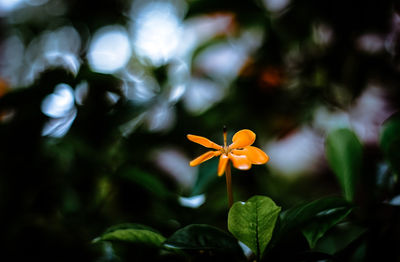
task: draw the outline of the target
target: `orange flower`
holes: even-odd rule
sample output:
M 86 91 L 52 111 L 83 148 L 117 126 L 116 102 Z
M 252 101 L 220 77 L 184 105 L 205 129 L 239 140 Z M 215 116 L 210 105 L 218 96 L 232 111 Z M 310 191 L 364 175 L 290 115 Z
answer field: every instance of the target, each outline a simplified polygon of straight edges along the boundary
M 220 156 L 218 168 L 218 175 L 222 176 L 230 160 L 235 168 L 242 170 L 247 170 L 251 168 L 252 164 L 265 164 L 270 158 L 260 149 L 251 145 L 254 143 L 256 137 L 255 133 L 247 129 L 243 129 L 234 134 L 231 145 L 227 146 L 226 139 L 226 132 L 224 129 L 224 146 L 221 146 L 204 137 L 188 134 L 187 138 L 191 141 L 215 150 L 211 150 L 201 155 L 190 162 L 190 166 L 195 166 L 216 156 Z

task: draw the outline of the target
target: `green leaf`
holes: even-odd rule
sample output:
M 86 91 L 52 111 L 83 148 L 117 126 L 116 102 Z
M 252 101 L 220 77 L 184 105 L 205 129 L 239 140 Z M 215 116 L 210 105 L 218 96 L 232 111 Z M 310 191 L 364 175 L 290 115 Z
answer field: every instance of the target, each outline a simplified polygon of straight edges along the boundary
M 324 198 L 318 199 L 308 203 L 293 207 L 281 213 L 280 218 L 281 222 L 280 225 L 280 229 L 283 233 L 287 233 L 287 231 L 300 227 L 307 223 L 317 215 L 318 213 L 338 208 L 346 207 L 350 207 L 350 204 L 341 197 L 326 197 Z
M 336 208 L 323 211 L 317 214 L 316 217 L 311 220 L 309 224 L 305 226 L 302 231 L 308 242 L 311 248 L 314 248 L 317 242 L 328 230 L 341 221 L 351 212 L 351 208 L 341 207 L 340 208 Z
M 367 231 L 367 229 L 355 224 L 345 222 L 339 224 L 335 227 L 330 230 L 329 234 L 327 234 L 320 239 L 316 245 L 314 251 L 317 251 L 332 255 L 336 254 L 346 249 L 349 245 L 353 243 L 357 240 L 364 236 Z
M 193 250 L 210 250 L 218 252 L 235 253 L 239 254 L 243 256 L 241 249 L 236 239 L 231 236 L 227 233 L 215 227 L 207 225 L 199 224 L 193 224 L 185 227 L 177 231 L 170 237 L 165 241 L 164 246 L 170 249 Z
M 127 179 L 131 182 L 136 184 L 147 190 L 150 193 L 160 198 L 165 198 L 169 196 L 170 194 L 169 190 L 168 190 L 160 179 L 153 175 L 138 168 L 133 167 L 123 170 L 120 174 L 120 176 Z
M 141 229 L 155 232 L 156 233 L 160 234 L 160 232 L 149 226 L 141 224 L 133 223 L 123 223 L 119 224 L 113 225 L 106 229 L 104 233 L 103 234 L 109 233 L 117 230 L 132 229 Z
M 391 117 L 383 124 L 380 135 L 380 146 L 386 158 L 389 162 L 393 170 L 398 174 L 400 174 L 400 112 Z
M 281 213 L 279 230 L 277 234 L 281 237 L 287 235 L 292 230 L 301 229 L 308 242 L 311 247 L 314 247 L 317 242 L 326 232 L 328 230 L 341 221 L 351 212 L 352 206 L 342 198 L 334 197 L 326 197 L 292 208 Z
M 362 146 L 357 137 L 353 132 L 347 129 L 338 129 L 329 134 L 326 141 L 326 154 L 328 162 L 336 175 L 344 192 L 346 200 L 351 201 L 354 199 L 356 184 L 360 173 L 362 161 Z
M 121 224 L 109 228 L 106 232 L 99 237 L 93 240 L 94 244 L 100 241 L 116 241 L 133 243 L 138 244 L 142 244 L 148 246 L 160 247 L 163 242 L 165 241 L 165 237 L 149 227 L 143 225 L 133 224 Z
M 245 202 L 236 202 L 229 211 L 228 218 L 228 229 L 235 237 L 249 247 L 256 255 L 258 259 L 261 258 L 267 245 L 271 239 L 277 218 L 281 209 L 269 198 L 264 196 L 254 196 Z
M 218 176 L 217 174 L 218 158 L 214 158 L 216 159 L 211 159 L 203 163 L 199 166 L 199 170 L 197 179 L 193 188 L 191 195 L 193 196 L 201 194 L 207 191 L 208 187 L 215 181 L 217 180 Z

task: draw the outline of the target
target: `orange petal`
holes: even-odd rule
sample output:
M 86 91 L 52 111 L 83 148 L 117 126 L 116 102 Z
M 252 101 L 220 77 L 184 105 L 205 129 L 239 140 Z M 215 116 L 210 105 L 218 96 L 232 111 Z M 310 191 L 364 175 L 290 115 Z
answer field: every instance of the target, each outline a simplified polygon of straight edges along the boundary
M 234 134 L 233 138 L 232 139 L 233 143 L 229 146 L 231 149 L 242 148 L 248 146 L 249 146 L 254 143 L 256 137 L 255 133 L 250 130 L 246 129 L 243 129 Z
M 229 158 L 226 154 L 222 154 L 220 157 L 218 168 L 218 176 L 222 176 L 225 171 L 227 165 L 229 160 Z
M 209 151 L 201 155 L 195 159 L 190 162 L 190 166 L 196 166 L 203 162 L 208 160 L 215 156 L 217 156 L 221 154 L 221 152 L 219 151 Z
M 238 155 L 246 155 L 249 160 L 250 160 L 252 164 L 265 164 L 269 159 L 268 155 L 260 149 L 256 147 L 252 146 L 249 146 L 239 150 L 232 150 L 232 153 Z
M 222 148 L 221 146 L 215 143 L 204 137 L 195 135 L 188 134 L 187 137 L 190 141 L 197 143 L 204 146 L 204 147 L 211 148 L 218 150 Z
M 252 164 L 251 163 L 249 159 L 248 159 L 246 155 L 237 155 L 230 153 L 229 154 L 229 158 L 232 162 L 235 168 L 242 170 L 246 170 L 250 169 Z

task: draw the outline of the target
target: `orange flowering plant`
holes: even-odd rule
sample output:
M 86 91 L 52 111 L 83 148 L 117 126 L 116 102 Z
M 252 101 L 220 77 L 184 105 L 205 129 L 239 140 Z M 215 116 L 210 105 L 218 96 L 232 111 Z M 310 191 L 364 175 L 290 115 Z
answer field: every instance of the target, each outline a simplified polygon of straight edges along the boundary
M 216 156 L 220 156 L 217 175 L 222 176 L 225 171 L 227 186 L 229 207 L 232 207 L 233 199 L 231 187 L 231 173 L 229 161 L 230 160 L 235 168 L 242 170 L 247 170 L 251 168 L 252 164 L 265 164 L 269 159 L 268 155 L 266 154 L 259 148 L 252 146 L 256 137 L 255 133 L 248 129 L 241 130 L 233 135 L 232 142 L 228 147 L 227 140 L 226 128 L 224 126 L 224 146 L 219 145 L 202 136 L 188 134 L 187 137 L 190 141 L 197 143 L 205 147 L 215 149 L 206 152 L 190 162 L 190 166 L 195 166 Z

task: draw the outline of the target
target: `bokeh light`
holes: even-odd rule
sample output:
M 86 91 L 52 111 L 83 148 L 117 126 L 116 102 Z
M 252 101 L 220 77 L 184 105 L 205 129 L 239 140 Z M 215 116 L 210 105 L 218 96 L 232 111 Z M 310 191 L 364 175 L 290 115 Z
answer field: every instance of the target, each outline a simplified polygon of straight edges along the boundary
M 98 30 L 93 37 L 89 48 L 88 55 L 88 60 L 90 65 L 94 71 L 102 73 L 113 73 L 117 71 L 125 66 L 129 60 L 132 52 L 129 37 L 127 31 L 123 27 L 119 26 L 108 26 Z
M 192 188 L 197 178 L 197 172 L 196 168 L 192 168 L 186 164 L 191 160 L 180 150 L 175 148 L 162 148 L 157 151 L 153 153 L 153 158 L 157 166 L 165 171 L 170 175 L 186 190 Z
M 263 0 L 263 4 L 265 5 L 266 9 L 272 12 L 279 12 L 283 10 L 289 5 L 290 1 L 291 0 Z
M 265 146 L 265 151 L 269 153 L 270 159 L 270 165 L 272 169 L 284 176 L 292 178 L 306 174 L 312 174 L 313 170 L 321 164 L 323 160 L 322 158 L 323 154 L 323 139 L 315 132 L 311 129 L 307 128 L 303 128 L 300 130 L 296 131 L 277 141 L 272 141 Z
M 184 104 L 188 111 L 194 114 L 201 114 L 214 105 L 214 104 L 222 99 L 224 95 L 224 91 L 214 82 L 209 80 L 203 79 L 192 78 L 189 84 L 189 86 L 184 97 Z
M 22 0 L 0 0 L 0 16 L 8 14 L 6 13 L 9 12 L 10 12 L 19 7 L 24 1 Z
M 183 39 L 182 36 L 182 14 L 185 4 L 183 1 L 139 1 L 139 3 L 135 2 L 132 8 L 132 24 L 131 29 L 133 36 L 133 45 L 138 56 L 149 60 L 153 65 L 158 66 L 165 64 L 170 59 L 176 55 L 178 46 Z
M 75 105 L 74 95 L 74 91 L 70 85 L 62 83 L 56 86 L 53 93 L 45 97 L 41 105 L 41 109 L 44 114 L 50 118 L 50 119 L 45 125 L 41 134 L 45 136 L 59 137 L 63 137 L 67 133 L 73 122 L 76 116 L 77 112 Z
M 180 204 L 185 207 L 193 208 L 197 208 L 201 206 L 205 202 L 206 198 L 204 194 L 199 195 L 190 197 L 180 197 L 179 200 Z
M 68 85 L 63 83 L 56 86 L 54 92 L 46 97 L 43 101 L 41 107 L 43 113 L 48 116 L 52 118 L 56 118 L 65 116 L 67 112 L 71 110 L 74 106 L 74 96 L 73 89 Z

